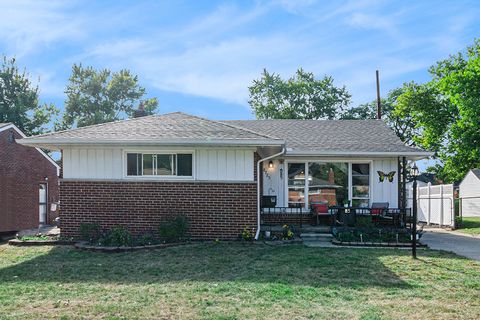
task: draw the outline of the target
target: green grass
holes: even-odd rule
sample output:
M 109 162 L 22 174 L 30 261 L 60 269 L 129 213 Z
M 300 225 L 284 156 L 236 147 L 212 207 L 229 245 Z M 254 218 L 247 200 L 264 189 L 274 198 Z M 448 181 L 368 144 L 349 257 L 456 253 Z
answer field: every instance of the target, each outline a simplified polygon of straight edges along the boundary
M 464 217 L 460 223 L 458 228 L 457 231 L 468 234 L 475 235 L 480 235 L 480 217 Z
M 201 243 L 145 252 L 110 254 L 77 251 L 69 247 L 12 247 L 0 244 L 0 319 L 88 319 L 92 318 L 113 319 L 399 319 L 478 319 L 480 315 L 480 264 L 448 253 L 420 249 L 418 261 L 411 260 L 408 250 L 376 249 L 337 249 L 307 248 L 301 245 L 274 246 L 234 243 Z

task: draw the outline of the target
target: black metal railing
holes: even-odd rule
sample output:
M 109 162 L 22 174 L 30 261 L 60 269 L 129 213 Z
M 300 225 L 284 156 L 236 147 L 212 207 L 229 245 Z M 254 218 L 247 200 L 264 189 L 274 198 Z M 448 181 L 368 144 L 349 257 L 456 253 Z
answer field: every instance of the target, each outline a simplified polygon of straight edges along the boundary
M 390 208 L 386 209 L 351 207 L 347 207 L 334 206 L 328 208 L 328 213 L 321 216 L 329 216 L 329 223 L 332 227 L 337 226 L 359 226 L 372 224 L 377 227 L 411 228 L 413 220 L 411 208 Z M 299 225 L 301 229 L 305 222 L 315 215 L 313 211 L 308 211 L 302 208 L 280 207 L 261 207 L 261 223 L 266 226 L 279 225 Z

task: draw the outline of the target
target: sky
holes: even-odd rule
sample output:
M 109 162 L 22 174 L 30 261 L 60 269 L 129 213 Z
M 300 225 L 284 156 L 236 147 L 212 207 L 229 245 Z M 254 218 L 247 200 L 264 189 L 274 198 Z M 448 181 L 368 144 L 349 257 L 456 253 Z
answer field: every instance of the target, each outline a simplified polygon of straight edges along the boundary
M 28 71 L 32 79 L 39 84 L 42 102 L 53 103 L 62 110 L 65 98 L 64 90 L 74 63 L 117 71 L 125 67 L 139 76 L 140 84 L 147 89 L 147 97 L 158 97 L 161 113 L 181 111 L 213 119 L 250 119 L 254 117 L 248 105 L 248 86 L 259 77 L 264 68 L 288 78 L 300 67 L 318 76 L 331 75 L 337 86 L 345 86 L 352 95 L 352 106 L 375 100 L 375 69 L 380 70 L 382 96 L 407 81 L 424 82 L 428 80 L 428 67 L 435 62 L 472 44 L 480 29 L 480 1 L 374 1 L 370 0 L 342 1 L 287 0 L 277 1 L 57 1 L 0 1 L 0 54 L 16 57 L 17 64 Z

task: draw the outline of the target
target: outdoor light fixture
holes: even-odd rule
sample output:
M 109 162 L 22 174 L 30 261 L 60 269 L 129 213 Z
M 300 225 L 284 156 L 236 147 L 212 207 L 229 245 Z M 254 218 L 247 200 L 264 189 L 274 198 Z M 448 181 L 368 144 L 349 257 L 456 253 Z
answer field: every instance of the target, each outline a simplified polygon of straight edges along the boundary
M 274 167 L 273 161 L 270 160 L 268 164 L 268 168 L 270 168 L 270 169 Z
M 412 211 L 413 209 L 412 226 L 412 236 L 411 234 L 412 242 L 412 258 L 415 259 L 417 258 L 416 252 L 417 238 L 417 229 L 416 231 L 417 223 L 417 179 L 419 175 L 419 170 L 414 161 L 413 167 L 412 165 L 410 174 L 413 179 L 413 206 Z

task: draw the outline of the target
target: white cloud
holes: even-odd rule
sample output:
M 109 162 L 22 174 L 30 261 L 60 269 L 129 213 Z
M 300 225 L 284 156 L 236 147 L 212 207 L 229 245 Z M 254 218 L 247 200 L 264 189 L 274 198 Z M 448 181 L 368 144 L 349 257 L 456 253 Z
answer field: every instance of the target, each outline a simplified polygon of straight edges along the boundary
M 18 1 L 2 2 L 0 9 L 0 43 L 3 43 L 9 52 L 4 53 L 18 56 L 22 56 L 40 50 L 42 46 L 47 46 L 60 41 L 69 41 L 84 36 L 81 20 L 64 13 L 68 7 L 65 3 L 57 1 L 52 1 L 44 2 L 32 0 L 24 0 Z

